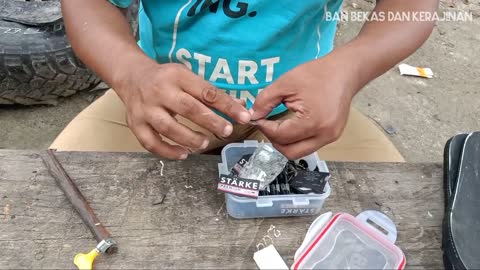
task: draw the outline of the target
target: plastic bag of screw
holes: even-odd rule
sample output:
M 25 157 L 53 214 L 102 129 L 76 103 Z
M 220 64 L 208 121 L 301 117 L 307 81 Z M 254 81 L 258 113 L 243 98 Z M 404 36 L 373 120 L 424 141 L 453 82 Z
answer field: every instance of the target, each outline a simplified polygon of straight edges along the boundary
M 307 162 L 305 160 L 293 161 L 289 160 L 283 167 L 280 173 L 274 178 L 272 182 L 260 189 L 259 196 L 298 194 L 323 194 L 326 183 L 330 178 L 330 174 L 325 172 L 321 172 L 318 167 L 309 170 Z M 232 175 L 241 177 L 240 175 L 247 166 L 249 162 L 249 159 L 254 155 L 245 155 L 234 165 L 230 171 Z M 248 179 L 248 177 L 243 177 Z
M 272 182 L 276 179 L 276 178 L 283 170 L 288 160 L 286 157 L 272 147 L 272 146 L 265 144 L 260 144 L 248 161 L 239 172 L 239 178 L 251 179 L 260 181 L 260 190 L 262 190 Z

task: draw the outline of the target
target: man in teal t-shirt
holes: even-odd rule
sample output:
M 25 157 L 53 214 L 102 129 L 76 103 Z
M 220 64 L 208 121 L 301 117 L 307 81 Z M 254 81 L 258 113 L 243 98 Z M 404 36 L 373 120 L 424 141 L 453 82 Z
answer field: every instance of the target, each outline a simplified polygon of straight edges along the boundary
M 256 0 L 144 0 L 140 2 L 139 21 L 139 42 L 135 41 L 124 15 L 133 0 L 63 0 L 62 5 L 64 19 L 72 46 L 79 57 L 113 88 L 73 120 L 51 146 L 63 150 L 84 150 L 133 151 L 146 149 L 161 156 L 174 159 L 183 159 L 193 152 L 203 152 L 231 142 L 246 139 L 263 139 L 271 141 L 277 149 L 292 160 L 319 150 L 324 159 L 375 161 L 402 161 L 402 157 L 385 136 L 361 114 L 350 108 L 352 99 L 363 86 L 415 51 L 428 37 L 433 27 L 433 21 L 401 21 L 373 20 L 366 23 L 356 38 L 334 50 L 333 44 L 342 0 L 286 0 L 278 1 Z M 383 0 L 378 2 L 373 12 L 435 12 L 439 0 Z
M 192 1 L 144 1 L 140 6 L 140 39 L 139 44 L 145 53 L 160 63 L 176 62 L 184 64 L 192 71 L 232 96 L 246 101 L 247 108 L 250 108 L 259 92 L 283 74 L 303 63 L 322 57 L 332 50 L 336 27 L 336 20 L 325 21 L 326 13 L 334 14 L 339 11 L 341 0 L 302 0 L 293 5 L 291 1 L 280 1 L 274 4 L 264 1 L 239 2 L 235 1 Z M 127 7 L 133 0 L 110 0 L 119 7 Z M 278 106 L 271 114 L 276 114 L 286 110 L 285 106 Z M 160 31 L 154 26 L 170 26 Z M 156 39 L 170 42 L 154 42 Z

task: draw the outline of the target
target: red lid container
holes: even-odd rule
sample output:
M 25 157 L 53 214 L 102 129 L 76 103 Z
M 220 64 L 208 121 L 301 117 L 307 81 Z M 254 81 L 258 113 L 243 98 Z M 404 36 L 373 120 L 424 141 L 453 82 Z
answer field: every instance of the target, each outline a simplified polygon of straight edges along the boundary
M 293 265 L 292 269 L 399 269 L 403 269 L 406 262 L 403 252 L 394 244 L 397 232 L 394 224 L 387 216 L 380 212 L 376 211 L 365 211 L 356 217 L 343 213 L 335 214 L 320 232 L 305 249 Z

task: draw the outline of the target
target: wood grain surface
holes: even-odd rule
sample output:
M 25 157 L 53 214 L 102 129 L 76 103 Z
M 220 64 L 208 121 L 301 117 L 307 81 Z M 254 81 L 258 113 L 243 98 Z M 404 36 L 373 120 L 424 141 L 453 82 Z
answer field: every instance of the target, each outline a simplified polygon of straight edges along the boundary
M 57 152 L 57 157 L 89 202 L 99 218 L 118 243 L 118 254 L 97 257 L 95 269 L 188 268 L 257 269 L 252 257 L 257 249 L 272 242 L 289 266 L 293 263 L 293 256 L 302 241 L 307 229 L 314 217 L 305 217 L 235 220 L 226 213 L 223 194 L 216 191 L 217 164 L 220 160 L 218 156 L 195 155 L 184 161 L 164 161 L 163 172 L 161 159 L 146 153 Z M 46 169 L 37 151 L 0 150 L 0 268 L 39 268 L 73 269 L 73 256 L 79 252 L 88 252 L 97 243 Z M 341 163 L 328 163 L 332 173 L 332 194 L 324 206 L 324 211 L 341 212 L 356 214 L 367 209 L 376 209 L 388 214 L 396 224 L 398 231 L 397 245 L 404 251 L 407 259 L 407 269 L 443 269 L 441 246 L 441 225 L 443 214 L 442 168 L 440 164 Z

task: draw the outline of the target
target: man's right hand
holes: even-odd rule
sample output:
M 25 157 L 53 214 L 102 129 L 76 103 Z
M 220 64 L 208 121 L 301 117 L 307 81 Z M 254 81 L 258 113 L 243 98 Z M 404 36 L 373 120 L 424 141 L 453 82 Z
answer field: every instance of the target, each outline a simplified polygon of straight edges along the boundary
M 192 72 L 183 65 L 174 63 L 164 64 L 152 63 L 147 67 L 131 72 L 127 79 L 115 89 L 127 107 L 127 123 L 144 148 L 149 151 L 164 157 L 172 159 L 185 159 L 192 150 L 207 148 L 209 142 L 206 135 L 193 130 L 179 123 L 174 117 L 178 114 L 221 137 L 228 137 L 232 132 L 233 128 L 231 123 L 215 113 L 209 108 L 214 108 L 241 124 L 247 124 L 250 120 L 250 114 L 245 107 L 234 98 L 226 94 Z M 179 145 L 172 145 L 162 139 L 167 138 Z
M 184 159 L 192 149 L 206 148 L 208 144 L 207 137 L 177 122 L 174 116 L 178 114 L 221 137 L 229 136 L 233 128 L 231 123 L 214 113 L 210 108 L 214 108 L 238 122 L 243 124 L 250 121 L 250 113 L 232 97 L 219 90 L 181 64 L 158 64 L 142 52 L 137 44 L 123 13 L 108 1 L 88 0 L 62 0 L 62 11 L 69 39 L 78 57 L 94 71 L 115 90 L 127 107 L 127 123 L 140 142 L 146 149 L 163 157 L 174 159 Z M 179 145 L 172 145 L 161 138 L 167 138 Z

